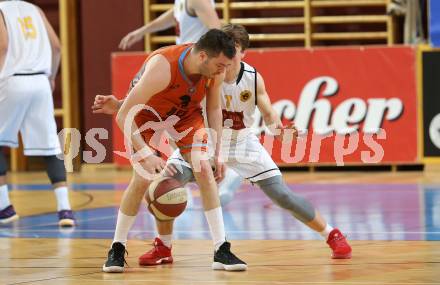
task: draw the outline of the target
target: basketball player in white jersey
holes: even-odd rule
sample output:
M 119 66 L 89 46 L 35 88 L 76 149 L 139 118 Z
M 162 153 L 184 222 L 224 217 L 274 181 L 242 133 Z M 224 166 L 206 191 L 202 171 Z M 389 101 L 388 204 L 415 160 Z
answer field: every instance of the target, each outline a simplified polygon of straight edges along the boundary
M 247 32 L 242 26 L 228 24 L 221 29 L 235 39 L 237 46 L 237 54 L 231 67 L 226 73 L 226 78 L 222 85 L 222 103 L 224 127 L 228 129 L 223 135 L 223 156 L 228 169 L 232 169 L 242 177 L 247 179 L 258 186 L 274 203 L 287 210 L 296 218 L 321 235 L 332 249 L 332 258 L 351 258 L 351 248 L 340 231 L 329 226 L 318 211 L 305 199 L 293 193 L 283 181 L 280 171 L 257 137 L 252 133 L 251 128 L 254 122 L 254 114 L 257 107 L 262 114 L 265 123 L 274 133 L 279 132 L 275 137 L 282 141 L 285 132 L 290 126 L 285 127 L 271 105 L 269 97 L 266 91 L 263 78 L 254 68 L 242 61 L 245 49 L 249 46 L 249 38 Z M 171 245 L 173 221 L 163 222 L 157 221 L 159 237 L 155 239 L 154 248 L 140 257 L 138 262 L 142 265 L 154 265 L 172 262 Z M 167 161 L 169 174 L 184 184 L 193 180 L 190 165 L 186 163 L 177 149 Z M 103 109 L 109 114 L 117 112 L 117 108 L 112 110 L 115 102 L 106 106 L 100 105 L 95 107 Z M 297 131 L 293 128 L 292 135 Z
M 138 29 L 131 32 L 124 37 L 121 41 L 119 47 L 124 50 L 128 48 L 143 38 L 147 34 L 165 30 L 174 26 L 176 30 L 176 44 L 194 43 L 211 28 L 220 28 L 221 23 L 215 10 L 215 4 L 213 0 L 175 0 L 173 7 L 151 22 Z
M 68 197 L 68 189 L 66 183 L 66 173 L 63 161 L 56 157 L 61 151 L 54 116 L 54 110 L 52 92 L 55 85 L 55 79 L 60 63 L 60 44 L 59 40 L 42 11 L 32 4 L 22 1 L 0 1 L 0 163 L 0 223 L 10 223 L 18 218 L 14 208 L 9 199 L 8 188 L 6 181 L 7 164 L 2 148 L 7 147 L 18 148 L 18 133 L 21 133 L 24 146 L 24 154 L 30 156 L 43 156 L 46 163 L 47 171 L 57 199 L 59 226 L 75 226 L 75 221 Z

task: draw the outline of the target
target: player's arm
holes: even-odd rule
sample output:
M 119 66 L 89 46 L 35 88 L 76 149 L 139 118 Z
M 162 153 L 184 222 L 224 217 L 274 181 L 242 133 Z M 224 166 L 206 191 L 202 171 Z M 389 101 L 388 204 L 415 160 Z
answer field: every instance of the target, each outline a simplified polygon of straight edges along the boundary
M 206 27 L 210 29 L 214 28 L 219 29 L 221 28 L 221 23 L 216 11 L 215 8 L 210 1 L 211 0 L 189 0 L 188 4 L 188 8 L 196 14 L 197 16 Z
M 296 131 L 295 127 L 291 124 L 287 126 L 283 126 L 280 118 L 278 113 L 274 109 L 272 106 L 268 93 L 267 93 L 264 80 L 261 74 L 257 73 L 257 106 L 260 111 L 266 126 L 268 127 L 270 131 L 274 134 L 277 139 L 282 140 L 283 132 L 280 130 L 287 129 L 294 129 L 293 134 L 296 138 Z
M 176 22 L 175 23 L 173 12 L 173 7 L 149 23 L 127 34 L 120 42 L 119 47 L 124 50 L 128 48 L 134 44 L 139 41 L 147 34 L 168 29 L 169 28 L 175 26 Z
M 0 71 L 2 70 L 5 62 L 8 46 L 8 35 L 5 22 L 4 19 L 3 14 L 0 10 Z
M 151 157 L 152 152 L 138 132 L 138 127 L 136 124 L 134 119 L 136 115 L 148 102 L 153 95 L 165 89 L 168 85 L 171 79 L 171 75 L 169 62 L 161 55 L 156 55 L 150 59 L 146 65 L 144 73 L 138 83 L 132 88 L 122 104 L 116 117 L 116 121 L 119 127 L 127 138 L 131 140 L 132 145 L 136 151 L 140 151 L 143 157 Z
M 216 170 L 215 175 L 217 181 L 221 181 L 224 175 L 224 169 L 223 165 L 219 161 L 219 157 L 221 146 L 222 123 L 223 117 L 222 119 L 221 97 L 221 85 L 224 79 L 224 73 L 223 73 L 215 77 L 214 82 L 208 90 L 206 101 L 206 114 L 209 127 L 215 131 L 215 158 Z M 214 139 L 214 133 L 212 135 L 213 139 Z
M 51 74 L 49 78 L 51 82 L 52 87 L 52 91 L 53 90 L 55 86 L 54 82 L 60 65 L 61 55 L 61 46 L 59 38 L 50 24 L 42 10 L 38 8 L 39 11 L 44 23 L 49 39 L 52 51 L 52 59 Z

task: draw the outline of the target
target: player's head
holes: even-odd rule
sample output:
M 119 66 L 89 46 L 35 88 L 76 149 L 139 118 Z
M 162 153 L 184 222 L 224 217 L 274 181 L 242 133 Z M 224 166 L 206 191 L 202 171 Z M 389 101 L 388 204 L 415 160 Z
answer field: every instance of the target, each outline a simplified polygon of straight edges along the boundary
M 226 67 L 230 66 L 236 53 L 234 41 L 232 38 L 222 31 L 217 29 L 211 29 L 196 42 L 193 50 L 196 55 L 199 62 L 200 73 L 205 76 L 212 77 L 225 71 Z
M 245 54 L 245 50 L 249 47 L 250 44 L 249 35 L 245 28 L 241 25 L 233 24 L 227 24 L 222 27 L 222 31 L 223 31 L 234 40 L 236 48 L 236 54 L 233 60 L 233 64 L 234 66 L 238 66 L 243 58 Z

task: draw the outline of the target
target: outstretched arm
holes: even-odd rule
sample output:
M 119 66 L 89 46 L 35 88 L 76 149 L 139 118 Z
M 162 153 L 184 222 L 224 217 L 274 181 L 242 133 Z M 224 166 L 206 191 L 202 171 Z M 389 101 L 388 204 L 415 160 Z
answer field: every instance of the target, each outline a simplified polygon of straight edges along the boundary
M 142 39 L 146 34 L 153 33 L 159 31 L 165 30 L 175 25 L 175 22 L 173 14 L 173 7 L 149 23 L 127 34 L 120 42 L 119 47 L 124 50 L 130 47 L 134 44 Z
M 220 29 L 221 27 L 221 23 L 216 11 L 215 8 L 210 1 L 211 0 L 189 0 L 188 7 L 189 9 L 194 11 L 195 14 L 205 26 L 209 29 L 216 28 L 216 29 Z
M 262 76 L 257 72 L 257 106 L 261 113 L 264 121 L 266 125 L 278 140 L 283 140 L 284 131 L 282 130 L 289 129 L 293 129 L 293 138 L 296 138 L 297 134 L 296 128 L 291 124 L 284 126 L 279 116 L 272 106 L 269 96 L 266 90 L 264 80 Z

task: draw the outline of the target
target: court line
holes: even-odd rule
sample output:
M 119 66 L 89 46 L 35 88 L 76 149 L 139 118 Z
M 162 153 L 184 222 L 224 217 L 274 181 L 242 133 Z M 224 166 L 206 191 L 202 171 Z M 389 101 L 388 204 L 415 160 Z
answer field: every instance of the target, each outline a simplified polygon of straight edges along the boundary
M 240 231 L 232 230 L 228 230 L 227 233 L 288 233 L 293 234 L 306 233 L 310 233 L 310 230 L 300 231 L 267 231 L 263 230 L 259 231 L 245 231 L 247 230 Z M 401 232 L 344 232 L 347 234 L 440 234 L 440 232 L 406 232 Z M 59 229 L 46 229 L 36 230 L 28 229 L 30 230 L 24 229 L 11 229 L 12 232 L 63 232 Z M 86 232 L 109 233 L 113 233 L 115 230 L 90 230 L 73 228 L 71 232 Z M 209 230 L 174 230 L 173 233 L 210 233 Z M 130 230 L 130 233 L 156 233 L 156 230 Z M 57 225 L 57 223 L 47 224 L 48 225 Z
M 257 280 L 227 280 L 227 284 L 235 284 L 233 283 L 242 284 L 269 284 L 269 282 L 273 284 L 363 284 L 367 285 L 371 284 L 386 285 L 429 285 L 433 284 L 438 285 L 438 282 L 397 282 L 375 281 L 367 282 L 369 281 L 287 281 L 267 280 L 263 281 Z M 87 283 L 89 281 L 92 283 L 101 282 L 119 282 L 123 281 L 123 283 L 138 282 L 165 282 L 173 284 L 192 284 L 196 283 L 204 284 L 208 283 L 213 284 L 225 284 L 225 280 L 193 280 L 171 279 L 108 279 L 107 276 L 115 273 L 106 274 L 101 272 L 105 276 L 106 276 L 105 280 L 93 279 L 90 280 L 84 279 L 75 279 L 59 277 L 51 279 L 46 279 L 22 282 L 23 283 L 10 283 L 13 284 L 22 284 L 26 283 L 44 281 L 60 279 L 60 281 L 75 281 L 83 283 Z M 89 275 L 94 273 L 88 274 L 81 274 L 84 275 Z
M 53 280 L 62 279 L 66 277 L 68 278 L 71 277 L 84 276 L 93 274 L 102 273 L 102 271 L 98 271 L 100 272 L 91 272 L 78 274 L 72 275 L 64 276 L 49 278 L 39 279 L 35 280 L 21 281 L 13 283 L 9 283 L 8 285 L 26 284 L 29 283 L 40 282 Z M 65 279 L 68 280 L 73 280 L 79 282 L 84 281 L 81 279 Z M 106 281 L 104 280 L 98 280 L 101 281 Z

